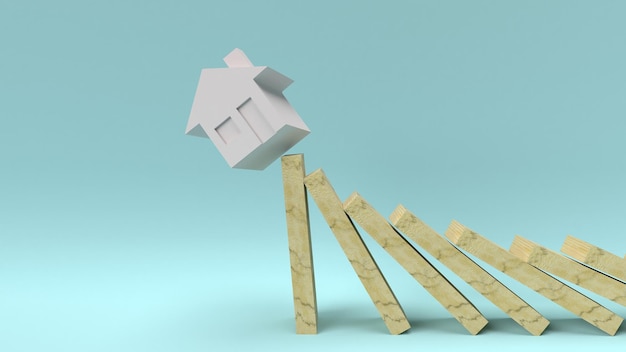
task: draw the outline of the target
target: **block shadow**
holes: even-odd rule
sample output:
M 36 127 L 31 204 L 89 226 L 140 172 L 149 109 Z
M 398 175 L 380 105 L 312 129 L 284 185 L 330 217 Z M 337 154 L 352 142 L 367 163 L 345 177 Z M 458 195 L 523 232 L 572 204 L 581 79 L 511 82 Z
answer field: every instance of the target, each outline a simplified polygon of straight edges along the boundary
M 543 335 L 547 335 L 554 336 L 558 334 L 571 334 L 593 336 L 610 336 L 594 326 L 579 318 L 566 318 L 564 319 L 550 319 L 551 322 L 547 329 L 544 331 Z M 623 323 L 618 330 L 616 336 L 626 333 L 626 328 Z
M 347 307 L 343 308 L 329 309 L 322 310 L 318 312 L 318 333 L 322 333 L 336 331 L 360 331 L 368 333 L 375 333 L 388 335 L 389 331 L 384 322 L 379 316 L 365 316 L 357 311 L 359 310 L 352 307 Z
M 594 336 L 610 336 L 601 330 L 579 318 L 570 318 L 550 319 L 550 324 L 541 336 L 534 336 L 527 331 L 512 319 L 503 317 L 504 318 L 491 318 L 488 323 L 478 335 L 479 336 L 509 335 L 530 337 L 579 335 Z M 320 310 L 318 318 L 318 333 L 348 332 L 373 334 L 389 335 L 389 331 L 381 318 L 370 314 L 366 316 L 353 307 Z M 447 318 L 435 318 L 409 319 L 411 328 L 401 335 L 432 334 L 472 336 L 456 319 L 449 317 Z M 291 319 L 281 319 L 278 323 L 283 330 L 293 330 L 295 322 Z M 626 323 L 621 325 L 615 336 L 626 334 Z

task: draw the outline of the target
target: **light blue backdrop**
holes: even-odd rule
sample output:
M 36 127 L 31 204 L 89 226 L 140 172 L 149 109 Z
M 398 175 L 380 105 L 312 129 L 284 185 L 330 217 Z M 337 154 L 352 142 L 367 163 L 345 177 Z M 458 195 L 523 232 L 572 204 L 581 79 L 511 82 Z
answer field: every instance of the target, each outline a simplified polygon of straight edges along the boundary
M 356 189 L 386 216 L 401 202 L 440 232 L 455 218 L 506 248 L 517 233 L 557 250 L 568 233 L 626 255 L 624 236 L 626 89 L 626 4 L 618 1 L 397 1 L 372 3 L 365 1 L 6 1 L 0 4 L 0 351 L 204 351 L 249 350 L 429 349 L 436 345 L 494 350 L 552 345 L 584 348 L 623 345 L 625 332 L 609 337 L 531 291 L 498 274 L 554 323 L 544 336 L 533 338 L 466 285 L 450 277 L 492 322 L 480 336 L 469 336 L 425 291 L 373 244 L 372 250 L 415 327 L 403 336 L 390 336 L 316 208 L 311 208 L 320 313 L 320 335 L 296 337 L 294 330 L 280 169 L 277 162 L 262 172 L 229 169 L 210 141 L 183 135 L 201 68 L 225 66 L 221 59 L 235 47 L 244 49 L 254 64 L 270 66 L 295 80 L 285 94 L 313 132 L 291 151 L 305 154 L 309 171 L 322 166 L 343 199 Z M 602 299 L 606 306 L 625 317 L 626 309 Z

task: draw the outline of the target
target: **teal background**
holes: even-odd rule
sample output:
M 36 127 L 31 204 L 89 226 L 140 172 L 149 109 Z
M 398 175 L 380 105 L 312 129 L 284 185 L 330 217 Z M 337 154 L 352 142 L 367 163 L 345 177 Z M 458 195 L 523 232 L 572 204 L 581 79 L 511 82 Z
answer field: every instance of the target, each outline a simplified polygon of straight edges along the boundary
M 612 338 L 505 276 L 492 272 L 553 322 L 542 337 L 532 337 L 464 283 L 449 276 L 492 322 L 479 336 L 470 336 L 438 303 L 364 234 L 368 244 L 414 326 L 402 336 L 390 336 L 315 206 L 311 213 L 321 332 L 315 336 L 295 335 L 279 162 L 262 172 L 229 169 L 210 141 L 183 135 L 201 68 L 223 67 L 222 58 L 236 46 L 244 50 L 255 65 L 268 65 L 295 80 L 285 94 L 313 132 L 290 152 L 305 154 L 309 171 L 322 166 L 342 199 L 356 189 L 386 217 L 400 202 L 441 233 L 454 218 L 507 248 L 517 233 L 557 251 L 568 233 L 620 254 L 626 254 L 624 239 L 626 71 L 626 4 L 618 1 L 308 1 L 2 1 L 0 13 L 0 351 L 222 351 L 257 350 L 290 351 L 462 348 L 469 350 L 521 350 L 563 345 L 573 350 L 622 346 L 624 327 Z M 623 317 L 625 308 L 591 295 Z

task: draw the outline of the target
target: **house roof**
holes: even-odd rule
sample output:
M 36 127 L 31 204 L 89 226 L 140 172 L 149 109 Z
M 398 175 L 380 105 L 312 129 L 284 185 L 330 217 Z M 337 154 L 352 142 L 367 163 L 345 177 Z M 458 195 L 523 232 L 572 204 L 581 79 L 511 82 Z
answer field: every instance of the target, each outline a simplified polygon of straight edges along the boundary
M 254 81 L 260 86 L 275 93 L 282 94 L 282 91 L 288 87 L 293 81 L 289 78 L 266 66 L 255 67 L 242 50 L 235 48 L 223 59 L 229 69 L 250 69 L 250 71 L 254 76 Z
M 282 91 L 288 87 L 294 81 L 289 78 L 274 70 L 269 67 L 263 67 L 262 66 L 263 70 L 257 74 L 254 80 L 260 86 L 275 93 L 282 94 Z
M 242 84 L 246 84 L 245 80 L 255 81 L 260 87 L 273 93 L 281 94 L 293 81 L 288 77 L 266 66 L 255 66 L 253 67 L 219 68 L 209 69 L 203 69 L 202 76 L 209 82 L 205 83 L 211 85 Z
M 294 81 L 267 66 L 252 66 L 252 64 L 241 50 L 235 49 L 223 59 L 229 67 L 225 68 L 219 68 L 203 69 L 201 74 L 187 127 L 186 134 L 207 137 L 206 133 L 197 127 L 208 119 L 212 120 L 211 116 L 220 115 L 219 110 L 234 108 L 229 106 L 241 93 L 249 90 L 254 83 L 263 91 L 279 95 Z M 239 101 L 235 104 L 244 103 Z

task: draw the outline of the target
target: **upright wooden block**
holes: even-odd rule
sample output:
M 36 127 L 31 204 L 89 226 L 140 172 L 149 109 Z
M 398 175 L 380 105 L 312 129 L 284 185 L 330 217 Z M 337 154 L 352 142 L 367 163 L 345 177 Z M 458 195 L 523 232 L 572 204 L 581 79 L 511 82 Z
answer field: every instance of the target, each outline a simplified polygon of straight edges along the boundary
M 355 227 L 343 209 L 343 205 L 323 171 L 320 169 L 305 177 L 305 185 L 341 246 L 352 266 L 379 312 L 391 334 L 399 334 L 409 329 L 410 325 L 403 310 Z
M 580 263 L 565 257 L 520 236 L 516 236 L 509 251 L 522 260 L 546 272 L 564 279 L 598 294 L 611 300 L 619 304 L 626 306 L 626 284 Z
M 435 268 L 412 246 L 400 235 L 392 227 L 365 199 L 355 192 L 344 203 L 344 208 L 350 217 L 354 220 L 367 232 L 415 279 L 472 334 L 477 334 L 488 322 L 486 318 Z
M 549 321 L 519 297 L 440 235 L 401 205 L 399 205 L 390 216 L 391 223 L 397 228 L 441 262 L 499 308 L 530 333 L 536 336 L 541 334 L 549 324 Z
M 577 238 L 568 235 L 565 240 L 561 250 L 565 254 L 600 271 L 610 275 L 622 281 L 626 282 L 626 260 L 616 255 Z
M 523 261 L 497 245 L 457 222 L 453 221 L 445 234 L 453 243 L 523 284 L 527 286 L 610 335 L 614 335 L 622 322 L 622 318 L 599 304 L 540 270 Z
M 317 334 L 317 310 L 314 275 L 307 197 L 304 182 L 305 173 L 304 158 L 302 154 L 283 156 L 281 160 L 284 191 L 290 261 L 294 304 L 296 327 L 296 334 Z

